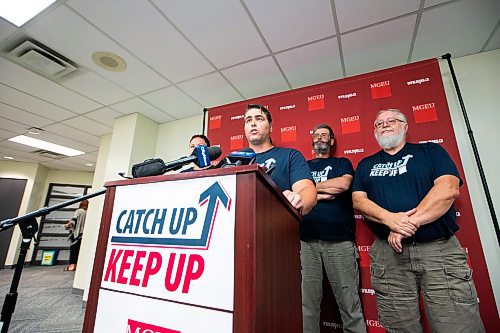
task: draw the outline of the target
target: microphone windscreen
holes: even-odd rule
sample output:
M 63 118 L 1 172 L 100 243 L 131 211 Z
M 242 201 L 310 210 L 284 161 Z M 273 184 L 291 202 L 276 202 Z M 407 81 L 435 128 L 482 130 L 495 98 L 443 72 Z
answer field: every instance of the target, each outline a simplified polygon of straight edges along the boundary
M 211 146 L 213 147 L 208 147 L 209 155 L 210 159 L 213 160 L 217 159 L 218 158 L 222 155 L 222 150 L 217 146 Z
M 235 151 L 228 154 L 227 158 L 230 162 L 231 163 L 236 163 L 238 160 L 240 163 L 240 165 L 246 165 L 254 163 L 256 156 L 256 155 L 255 151 L 251 148 L 247 147 L 239 151 Z
M 144 162 L 133 165 L 132 170 L 132 174 L 134 178 L 153 176 L 160 175 L 165 172 L 165 164 L 163 160 L 159 158 L 154 159 L 149 159 L 144 161 Z
M 197 160 L 193 162 L 198 166 L 202 168 L 206 167 L 211 165 L 211 161 L 216 159 L 221 156 L 222 152 L 220 148 L 216 146 L 212 147 L 208 147 L 203 145 L 202 145 L 195 147 L 193 153 L 197 158 Z

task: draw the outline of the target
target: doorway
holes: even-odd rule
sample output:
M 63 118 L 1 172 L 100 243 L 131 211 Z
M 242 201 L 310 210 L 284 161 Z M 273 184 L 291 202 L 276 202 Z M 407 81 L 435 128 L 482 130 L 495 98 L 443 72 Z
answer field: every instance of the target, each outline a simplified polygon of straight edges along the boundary
M 0 221 L 18 216 L 19 211 L 27 180 L 25 179 L 0 178 Z M 0 269 L 5 268 L 5 263 L 14 228 L 15 226 L 5 231 L 0 232 Z

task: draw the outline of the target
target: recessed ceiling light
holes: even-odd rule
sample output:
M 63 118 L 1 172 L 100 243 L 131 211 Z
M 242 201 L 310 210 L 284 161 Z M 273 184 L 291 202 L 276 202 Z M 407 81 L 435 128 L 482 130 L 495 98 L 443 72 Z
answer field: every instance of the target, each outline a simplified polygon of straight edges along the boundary
M 91 163 L 86 163 L 85 166 L 93 167 L 92 166 L 94 165 Z
M 10 156 L 4 156 L 5 159 L 14 160 L 14 157 Z
M 7 20 L 19 27 L 28 21 L 46 8 L 56 0 L 2 0 L 0 3 L 0 15 Z
M 84 154 L 84 152 L 63 146 L 45 141 L 37 139 L 22 135 L 20 135 L 15 137 L 8 139 L 10 141 L 41 149 L 44 149 L 50 151 L 68 156 L 75 156 L 79 155 Z
M 96 52 L 92 54 L 92 59 L 95 64 L 100 67 L 107 70 L 116 72 L 120 72 L 125 70 L 127 66 L 126 62 L 119 56 L 111 52 Z
M 30 127 L 32 128 L 28 128 L 28 133 L 35 135 L 37 135 L 44 131 L 43 130 L 39 128 L 35 127 Z

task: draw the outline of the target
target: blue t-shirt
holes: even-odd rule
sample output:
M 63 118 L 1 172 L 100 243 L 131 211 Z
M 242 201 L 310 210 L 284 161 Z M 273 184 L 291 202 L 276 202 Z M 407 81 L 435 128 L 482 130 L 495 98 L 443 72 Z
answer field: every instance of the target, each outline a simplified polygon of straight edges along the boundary
M 437 144 L 433 143 L 416 144 L 406 143 L 404 147 L 395 155 L 388 154 L 382 150 L 361 160 L 356 170 L 352 191 L 365 191 L 369 199 L 390 212 L 404 212 L 417 207 L 433 186 L 436 178 L 445 175 L 457 176 L 462 184 L 457 168 L 444 148 Z M 421 226 L 413 236 L 403 239 L 403 243 L 416 242 L 424 242 L 452 236 L 459 228 L 455 221 L 456 215 L 453 204 L 448 211 L 434 222 Z M 369 225 L 379 239 L 387 240 L 390 230 L 387 226 L 372 221 Z
M 270 175 L 272 179 L 280 189 L 281 191 L 292 190 L 292 185 L 298 181 L 304 179 L 308 179 L 312 181 L 310 170 L 304 157 L 298 150 L 291 148 L 274 147 L 269 150 L 261 153 L 256 154 L 256 162 L 267 169 L 274 168 Z
M 313 240 L 336 241 L 354 241 L 355 227 L 355 223 L 351 191 L 349 190 L 335 196 L 334 200 L 319 200 L 317 204 L 309 214 L 304 217 L 300 224 L 300 236 L 303 241 Z M 346 175 L 354 175 L 354 170 L 350 161 L 346 158 L 341 158 L 331 157 L 329 158 L 316 158 L 307 162 L 311 170 L 311 175 L 316 183 L 339 177 Z

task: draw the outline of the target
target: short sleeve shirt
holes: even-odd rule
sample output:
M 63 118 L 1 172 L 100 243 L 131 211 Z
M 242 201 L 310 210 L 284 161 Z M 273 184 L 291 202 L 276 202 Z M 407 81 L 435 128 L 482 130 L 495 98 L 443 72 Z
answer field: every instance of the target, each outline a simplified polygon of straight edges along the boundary
M 300 236 L 303 241 L 313 240 L 336 241 L 354 241 L 355 227 L 355 223 L 351 192 L 350 189 L 337 195 L 331 200 L 319 200 L 317 204 L 310 213 L 306 215 L 300 223 Z M 354 176 L 354 170 L 350 161 L 345 157 L 340 158 L 333 157 L 329 158 L 318 158 L 308 161 L 312 177 L 316 183 L 339 177 L 346 175 Z
M 305 179 L 308 179 L 312 181 L 310 170 L 304 157 L 298 150 L 291 148 L 274 147 L 264 152 L 256 154 L 256 162 L 267 169 L 274 168 L 270 175 L 273 180 L 280 189 L 281 191 L 292 190 L 292 185 L 298 181 Z
M 434 181 L 439 177 L 445 175 L 453 175 L 460 179 L 457 168 L 444 148 L 437 144 L 433 143 L 414 144 L 406 143 L 404 147 L 395 155 L 388 154 L 382 150 L 361 160 L 356 170 L 356 174 L 353 183 L 353 192 L 358 191 L 366 192 L 369 199 L 390 212 L 404 212 L 415 208 L 427 194 L 434 185 Z M 456 222 L 456 213 L 453 204 L 448 211 L 434 222 L 421 226 L 411 238 L 404 238 L 404 242 L 424 242 L 452 236 L 459 228 Z M 369 223 L 370 227 L 380 239 L 387 239 L 390 231 L 385 225 L 378 223 Z

